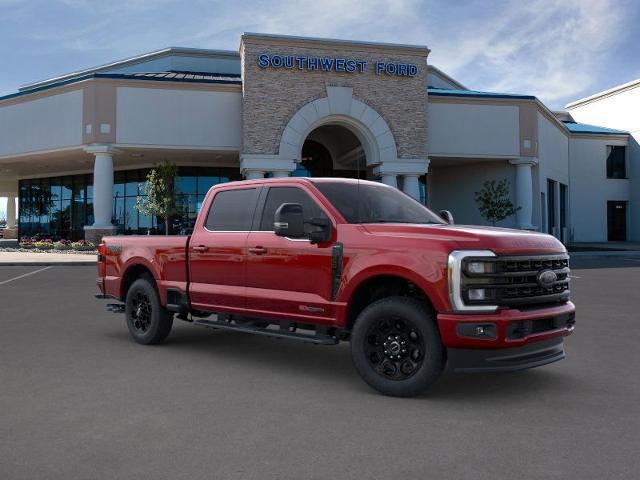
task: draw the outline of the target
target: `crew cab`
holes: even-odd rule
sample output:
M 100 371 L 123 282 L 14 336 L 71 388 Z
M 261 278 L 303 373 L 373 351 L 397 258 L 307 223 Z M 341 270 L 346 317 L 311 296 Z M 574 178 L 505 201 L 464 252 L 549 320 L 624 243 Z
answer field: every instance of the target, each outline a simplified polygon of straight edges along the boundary
M 455 371 L 507 371 L 537 367 L 565 357 L 563 339 L 575 329 L 575 307 L 569 299 L 569 259 L 565 247 L 552 236 L 525 231 L 453 224 L 395 188 L 380 183 L 351 179 L 321 178 L 274 178 L 226 183 L 212 187 L 205 198 L 191 236 L 105 236 L 99 247 L 98 297 L 117 299 L 107 308 L 125 314 L 127 327 L 136 343 L 159 344 L 169 335 L 174 317 L 197 325 L 329 345 L 349 340 L 353 363 L 364 381 L 384 395 L 415 396 L 434 382 L 446 368 Z

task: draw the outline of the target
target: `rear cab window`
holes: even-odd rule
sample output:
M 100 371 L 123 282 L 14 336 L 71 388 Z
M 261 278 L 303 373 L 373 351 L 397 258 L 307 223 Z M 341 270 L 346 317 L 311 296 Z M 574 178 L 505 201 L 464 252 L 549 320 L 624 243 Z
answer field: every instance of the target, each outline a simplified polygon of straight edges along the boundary
M 210 231 L 216 232 L 223 231 L 250 231 L 253 217 L 256 207 L 259 190 L 258 188 L 249 188 L 247 189 L 240 189 L 224 190 L 216 193 L 212 202 L 205 221 L 205 228 Z

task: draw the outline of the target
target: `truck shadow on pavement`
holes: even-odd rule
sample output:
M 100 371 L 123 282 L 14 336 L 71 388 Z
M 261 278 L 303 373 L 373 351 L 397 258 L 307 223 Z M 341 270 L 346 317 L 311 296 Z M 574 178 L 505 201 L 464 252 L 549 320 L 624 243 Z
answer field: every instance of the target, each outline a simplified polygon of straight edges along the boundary
M 290 376 L 292 389 L 300 379 L 314 379 L 325 388 L 333 384 L 334 389 L 380 396 L 361 380 L 352 364 L 348 343 L 344 342 L 337 346 L 321 346 L 292 341 L 258 337 L 241 333 L 212 330 L 190 326 L 177 326 L 163 345 L 156 347 L 140 347 L 166 349 L 168 354 L 182 356 L 182 360 L 209 363 L 213 366 L 222 364 L 237 371 L 255 377 L 256 371 L 265 374 L 265 382 L 269 374 Z M 549 366 L 520 372 L 463 374 L 447 372 L 429 389 L 418 398 L 425 400 L 470 403 L 481 400 L 530 398 L 532 394 L 541 395 L 570 390 L 583 390 L 579 381 L 567 373 L 559 371 L 557 366 Z M 118 341 L 131 342 L 126 330 L 109 335 Z

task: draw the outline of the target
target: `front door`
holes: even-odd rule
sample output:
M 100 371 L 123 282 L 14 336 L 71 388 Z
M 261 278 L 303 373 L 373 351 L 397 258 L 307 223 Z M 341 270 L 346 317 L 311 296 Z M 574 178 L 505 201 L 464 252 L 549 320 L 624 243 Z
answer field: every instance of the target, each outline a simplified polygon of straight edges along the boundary
M 273 232 L 274 213 L 284 203 L 297 203 L 302 205 L 305 219 L 328 216 L 304 189 L 297 186 L 270 187 L 266 194 L 259 222 L 249 235 L 247 245 L 247 309 L 252 311 L 257 316 L 280 318 L 295 321 L 311 321 L 321 323 L 332 323 L 336 316 L 331 299 L 332 271 L 331 267 L 332 245 L 313 245 L 306 239 L 291 239 L 278 236 Z
M 608 238 L 609 241 L 626 241 L 627 237 L 626 231 L 627 227 L 626 225 L 627 217 L 627 202 L 623 201 L 607 201 L 607 208 Z
M 246 257 L 247 239 L 257 203 L 259 188 L 226 189 L 215 192 L 211 202 L 203 206 L 203 215 L 199 218 L 189 244 L 189 271 L 190 281 L 189 292 L 192 305 L 195 309 L 231 312 L 245 308 Z M 205 208 L 208 208 L 208 213 L 204 216 Z

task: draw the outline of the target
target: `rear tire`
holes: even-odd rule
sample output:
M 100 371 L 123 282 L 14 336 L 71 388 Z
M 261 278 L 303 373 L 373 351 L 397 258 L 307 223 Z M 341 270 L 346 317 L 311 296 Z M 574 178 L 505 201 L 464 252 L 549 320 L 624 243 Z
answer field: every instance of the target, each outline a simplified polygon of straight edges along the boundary
M 351 349 L 352 359 L 358 372 L 365 382 L 382 394 L 399 397 L 415 396 L 425 390 L 437 380 L 443 371 L 446 361 L 446 350 L 442 344 L 433 311 L 417 299 L 406 297 L 395 296 L 381 299 L 367 306 L 357 318 L 351 337 Z
M 173 322 L 173 315 L 169 312 L 161 305 L 159 296 L 154 284 L 148 278 L 140 278 L 131 285 L 126 295 L 125 312 L 127 326 L 131 335 L 136 342 L 145 345 L 158 344 L 163 342 L 169 334 L 171 330 Z

